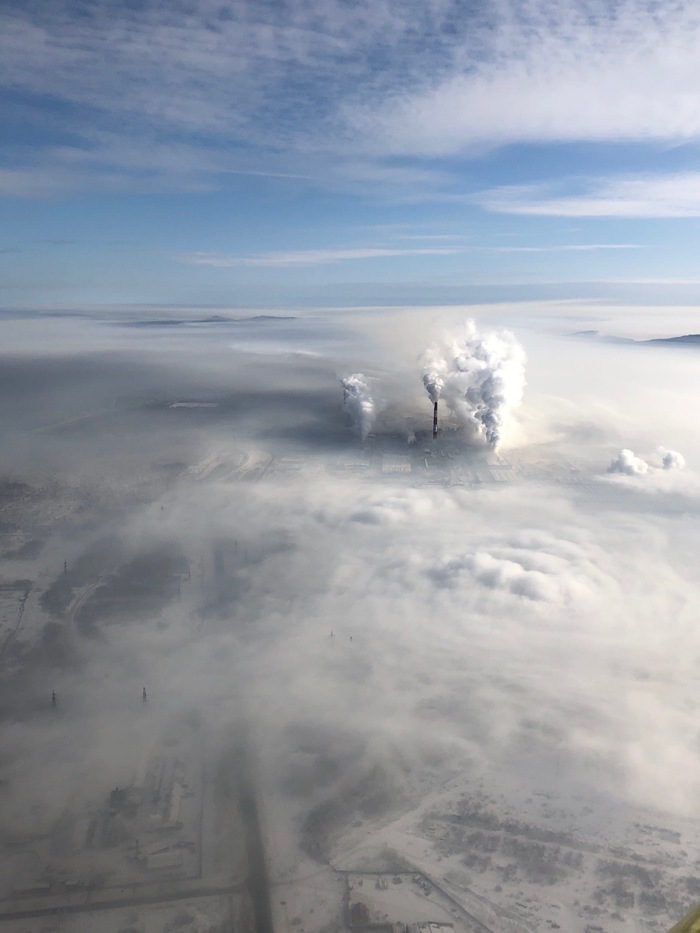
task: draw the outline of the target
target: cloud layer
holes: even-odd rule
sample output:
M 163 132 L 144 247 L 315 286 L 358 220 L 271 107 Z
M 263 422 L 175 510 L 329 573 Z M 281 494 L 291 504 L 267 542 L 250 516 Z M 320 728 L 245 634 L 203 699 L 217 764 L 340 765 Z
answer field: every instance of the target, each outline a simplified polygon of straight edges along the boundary
M 2 680 L 4 806 L 0 814 L 0 855 L 14 878 L 17 850 L 1 842 L 17 833 L 46 835 L 68 807 L 98 806 L 110 788 L 130 782 L 142 751 L 163 736 L 187 743 L 206 735 L 203 760 L 212 766 L 244 723 L 260 759 L 259 794 L 275 817 L 271 865 L 320 867 L 339 852 L 347 866 L 357 836 L 370 843 L 380 829 L 452 794 L 499 786 L 503 805 L 534 826 L 542 793 L 551 794 L 569 814 L 589 806 L 603 839 L 631 832 L 642 821 L 693 820 L 700 789 L 695 698 L 698 651 L 697 511 L 700 492 L 691 467 L 700 445 L 694 418 L 696 357 L 651 347 L 552 337 L 545 308 L 480 308 L 479 333 L 500 332 L 510 312 L 530 362 L 520 441 L 495 458 L 462 434 L 433 447 L 418 355 L 432 329 L 423 310 L 379 311 L 176 326 L 173 320 L 132 315 L 52 319 L 39 346 L 35 319 L 26 323 L 26 343 L 20 345 L 16 322 L 0 321 L 16 352 L 3 366 L 0 414 L 8 449 L 8 478 L 28 482 L 7 522 L 33 522 L 41 547 L 36 558 L 3 550 L 6 582 L 34 575 L 24 628 Z M 166 606 L 144 602 L 120 615 L 118 600 L 97 611 L 94 596 L 150 549 L 175 550 L 189 570 Z M 368 358 L 381 373 L 386 400 L 364 453 L 345 414 L 338 372 L 352 372 Z M 661 434 L 688 452 L 691 469 L 668 447 L 640 458 L 625 448 L 615 460 L 624 469 L 650 463 L 644 475 L 602 475 L 621 438 L 647 452 Z M 349 379 L 350 406 L 361 423 L 368 381 L 357 373 Z M 67 613 L 50 615 L 42 595 L 75 585 Z M 570 308 L 581 327 L 611 308 Z M 412 464 L 410 474 L 383 471 L 384 458 Z M 451 330 L 453 311 L 433 309 L 441 329 Z M 421 444 L 408 444 L 397 423 L 410 428 Z M 50 709 L 50 688 L 60 696 L 59 714 Z M 493 898 L 475 872 L 469 884 Z
M 449 157 L 514 143 L 584 141 L 689 141 L 700 135 L 697 48 L 700 26 L 695 5 L 686 1 L 660 7 L 654 2 L 598 4 L 564 1 L 554 9 L 543 0 L 476 7 L 454 0 L 342 4 L 336 0 L 271 9 L 262 4 L 201 2 L 195 8 L 152 0 L 132 8 L 101 0 L 83 15 L 76 7 L 59 3 L 6 3 L 0 16 L 4 85 L 12 94 L 12 119 L 42 123 L 43 140 L 30 165 L 18 158 L 1 179 L 7 192 L 49 184 L 49 158 L 60 189 L 80 172 L 105 185 L 151 183 L 188 185 L 209 184 L 229 172 L 344 181 L 397 183 L 407 189 L 416 166 L 391 163 L 387 157 Z M 602 209 L 614 199 L 602 196 L 596 208 Z M 49 94 L 55 105 L 38 105 Z
M 700 215 L 700 174 L 693 172 L 626 177 L 597 180 L 586 185 L 586 190 L 573 194 L 560 194 L 561 186 L 507 186 L 482 193 L 476 200 L 488 210 L 500 213 L 531 216 L 580 217 L 667 217 L 674 218 L 695 217 Z
M 477 147 L 515 142 L 588 140 L 603 141 L 668 139 L 680 141 L 695 138 L 700 130 L 700 100 L 688 89 L 697 86 L 699 73 L 694 48 L 700 26 L 696 9 L 689 3 L 662 8 L 652 3 L 615 3 L 606 6 L 568 2 L 552 5 L 536 2 L 500 4 L 493 8 L 490 21 L 477 26 L 453 58 L 451 75 L 429 77 L 424 88 L 408 93 L 403 89 L 373 115 L 378 130 L 381 125 L 391 151 L 402 154 L 447 155 Z M 360 127 L 368 117 L 360 110 L 355 112 Z
M 630 449 L 624 449 L 612 460 L 608 469 L 608 473 L 618 473 L 630 476 L 639 476 L 647 474 L 650 470 L 661 469 L 665 471 L 685 468 L 685 459 L 681 453 L 660 447 L 651 463 L 637 456 Z

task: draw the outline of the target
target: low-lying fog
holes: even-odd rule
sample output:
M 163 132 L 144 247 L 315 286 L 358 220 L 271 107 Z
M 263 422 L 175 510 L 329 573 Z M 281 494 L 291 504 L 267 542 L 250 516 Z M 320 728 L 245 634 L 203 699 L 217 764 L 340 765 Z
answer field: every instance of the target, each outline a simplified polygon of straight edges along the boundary
M 654 312 L 585 305 L 281 313 L 233 322 L 194 312 L 35 317 L 7 316 L 0 320 L 1 583 L 31 582 L 20 629 L 11 603 L 1 621 L 0 831 L 14 844 L 48 829 L 69 808 L 130 782 L 148 734 L 179 727 L 202 729 L 211 755 L 243 726 L 255 748 L 261 796 L 271 800 L 265 833 L 292 838 L 309 859 L 344 867 L 351 847 L 442 793 L 468 794 L 479 786 L 531 825 L 524 801 L 545 793 L 570 815 L 568 831 L 600 833 L 657 810 L 657 821 L 697 820 L 700 791 L 699 673 L 700 425 L 699 347 L 610 342 L 607 337 L 675 336 L 693 331 L 692 314 L 676 308 L 672 329 Z M 510 330 L 526 355 L 524 395 L 508 407 L 496 453 L 441 399 L 439 444 L 451 445 L 443 456 L 431 448 L 432 404 L 423 384 L 427 348 L 460 330 L 469 317 L 482 334 Z M 361 374 L 374 406 L 365 444 L 343 404 L 342 378 Z M 666 929 L 689 893 L 650 918 L 638 901 L 625 913 L 625 924 L 600 929 Z M 497 460 L 505 471 L 500 481 L 456 480 L 459 457 Z M 468 882 L 496 906 L 501 896 L 465 861 Z M 569 931 L 586 930 L 570 903 Z M 452 472 L 432 468 L 441 455 Z

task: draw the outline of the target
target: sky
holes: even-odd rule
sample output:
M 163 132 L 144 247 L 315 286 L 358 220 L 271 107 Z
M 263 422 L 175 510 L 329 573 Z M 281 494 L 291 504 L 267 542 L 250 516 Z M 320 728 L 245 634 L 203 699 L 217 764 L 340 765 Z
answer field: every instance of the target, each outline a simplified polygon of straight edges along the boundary
M 668 925 L 686 906 L 681 872 L 696 871 L 700 785 L 697 719 L 700 586 L 697 575 L 700 442 L 696 347 L 617 341 L 698 333 L 700 218 L 700 4 L 681 0 L 0 0 L 0 423 L 4 440 L 2 478 L 30 484 L 27 503 L 6 494 L 5 581 L 32 579 L 34 589 L 2 692 L 6 805 L 0 817 L 0 866 L 17 862 L 5 841 L 18 828 L 45 833 L 79 791 L 98 803 L 106 787 L 131 780 L 136 756 L 168 719 L 204 709 L 215 755 L 232 723 L 253 722 L 270 801 L 283 800 L 279 836 L 291 839 L 285 858 L 304 871 L 298 830 L 329 803 L 372 795 L 374 778 L 385 774 L 391 806 L 414 808 L 455 778 L 469 794 L 480 780 L 530 821 L 532 798 L 545 789 L 561 800 L 562 826 L 613 846 L 639 827 L 689 825 L 666 884 Z M 81 630 L 40 600 L 71 571 L 77 592 L 165 545 L 186 556 L 193 573 L 179 603 L 115 621 L 93 600 L 98 632 Z M 493 453 L 472 423 L 489 391 L 509 417 L 497 455 L 514 467 L 509 482 L 482 482 L 466 469 Z M 464 459 L 464 482 L 412 453 L 429 442 L 433 406 L 422 379 L 441 377 L 440 434 Z M 329 830 L 325 854 L 352 852 L 361 829 L 349 813 Z M 147 683 L 155 725 L 141 735 L 124 711 Z M 343 404 L 343 379 L 371 394 L 372 426 L 361 423 L 368 406 Z M 414 458 L 411 476 L 381 472 L 378 456 Z M 49 682 L 61 697 L 59 728 L 49 719 Z M 506 358 L 517 392 L 486 364 Z M 498 877 L 484 873 L 473 885 L 490 898 Z M 580 896 L 572 889 L 555 895 L 573 911 Z M 593 870 L 580 903 L 597 898 Z M 498 903 L 518 898 L 519 879 Z M 66 654 L 54 651 L 58 621 Z M 591 820 L 578 807 L 583 784 Z M 572 933 L 589 927 L 579 911 Z
M 563 0 L 555 4 L 542 0 L 290 0 L 286 2 L 207 0 L 1 0 L 0 9 L 0 277 L 3 307 L 36 308 L 130 305 L 282 306 L 427 304 L 550 298 L 590 298 L 647 303 L 694 303 L 700 283 L 695 259 L 700 241 L 700 171 L 696 168 L 700 127 L 700 10 L 692 0 Z

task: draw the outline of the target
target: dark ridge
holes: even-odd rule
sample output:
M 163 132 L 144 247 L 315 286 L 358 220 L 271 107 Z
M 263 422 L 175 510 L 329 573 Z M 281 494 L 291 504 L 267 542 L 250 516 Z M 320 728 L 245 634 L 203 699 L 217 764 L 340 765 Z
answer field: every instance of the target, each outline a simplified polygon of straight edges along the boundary
M 234 322 L 249 322 L 254 321 L 277 320 L 296 320 L 298 317 L 291 315 L 275 315 L 264 314 L 260 315 L 255 315 L 244 318 L 230 319 Z
M 691 334 L 660 338 L 655 338 L 640 340 L 625 337 L 601 335 L 599 331 L 595 330 L 585 330 L 572 333 L 570 336 L 581 338 L 594 338 L 609 343 L 624 344 L 653 345 L 700 345 L 700 334 Z
M 691 345 L 700 344 L 700 334 L 689 334 L 672 337 L 662 338 L 654 338 L 642 342 L 649 344 L 672 344 Z
M 622 337 L 611 335 L 602 335 L 598 330 L 590 329 L 571 333 L 569 336 L 582 339 L 591 339 L 607 343 L 620 344 L 626 344 L 641 343 L 631 338 Z
M 286 315 L 274 315 L 264 314 L 238 318 L 234 318 L 216 315 L 205 318 L 189 319 L 160 319 L 126 322 L 120 322 L 118 326 L 129 327 L 171 327 L 196 324 L 231 324 L 278 320 L 296 320 L 296 316 Z

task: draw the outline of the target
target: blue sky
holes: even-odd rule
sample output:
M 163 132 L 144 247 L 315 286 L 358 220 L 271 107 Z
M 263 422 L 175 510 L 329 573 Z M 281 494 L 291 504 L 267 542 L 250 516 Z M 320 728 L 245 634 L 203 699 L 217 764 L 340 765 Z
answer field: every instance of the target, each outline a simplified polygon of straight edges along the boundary
M 605 297 L 647 301 L 695 301 L 700 291 L 700 165 L 700 6 L 693 0 L 635 0 L 631 2 L 552 0 L 290 0 L 283 2 L 144 0 L 2 0 L 0 7 L 2 114 L 0 181 L 0 273 L 5 307 L 63 307 L 127 303 L 238 306 L 423 303 L 557 297 Z

